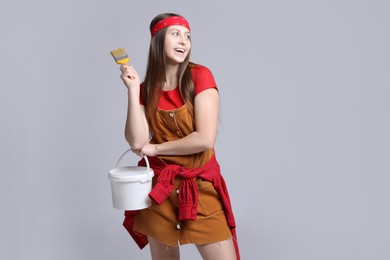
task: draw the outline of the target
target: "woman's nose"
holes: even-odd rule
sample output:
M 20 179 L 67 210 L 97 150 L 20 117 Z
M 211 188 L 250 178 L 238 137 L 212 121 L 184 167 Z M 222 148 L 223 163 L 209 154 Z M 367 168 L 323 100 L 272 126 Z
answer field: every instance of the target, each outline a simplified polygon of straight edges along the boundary
M 180 36 L 179 41 L 179 43 L 185 45 L 186 43 L 185 36 L 181 35 L 183 36 Z

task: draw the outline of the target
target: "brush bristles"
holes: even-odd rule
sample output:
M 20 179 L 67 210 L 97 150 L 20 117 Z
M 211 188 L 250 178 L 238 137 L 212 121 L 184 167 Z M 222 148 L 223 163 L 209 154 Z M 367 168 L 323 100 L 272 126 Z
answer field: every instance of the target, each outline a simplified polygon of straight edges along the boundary
M 110 52 L 116 62 L 116 63 L 120 64 L 127 63 L 129 60 L 129 58 L 124 48 L 121 48 L 114 50 Z
M 125 50 L 124 48 L 121 48 L 111 51 L 111 53 L 114 57 L 116 56 L 120 56 L 127 55 Z

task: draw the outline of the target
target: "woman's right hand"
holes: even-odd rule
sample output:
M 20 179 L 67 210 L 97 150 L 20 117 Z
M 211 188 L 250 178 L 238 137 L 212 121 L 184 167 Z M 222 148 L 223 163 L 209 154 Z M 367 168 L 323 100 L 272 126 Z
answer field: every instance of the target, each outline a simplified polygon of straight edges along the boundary
M 128 89 L 133 88 L 139 88 L 140 84 L 140 79 L 138 74 L 132 66 L 128 64 L 122 64 L 120 67 L 120 69 L 122 73 L 120 76 L 125 85 Z

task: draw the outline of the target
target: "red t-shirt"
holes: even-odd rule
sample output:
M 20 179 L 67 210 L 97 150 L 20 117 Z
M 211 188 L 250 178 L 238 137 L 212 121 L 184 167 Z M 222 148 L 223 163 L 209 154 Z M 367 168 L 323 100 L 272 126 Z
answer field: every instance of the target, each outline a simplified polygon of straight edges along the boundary
M 207 67 L 200 65 L 196 65 L 191 69 L 194 86 L 195 96 L 207 89 L 212 88 L 218 89 L 216 84 L 213 76 L 211 72 Z M 158 108 L 164 110 L 171 110 L 179 108 L 183 106 L 184 102 L 180 95 L 180 91 L 178 87 L 177 87 L 172 90 L 165 91 L 163 90 L 159 101 Z M 140 96 L 140 102 L 143 106 L 144 102 Z M 143 86 L 141 83 L 141 90 Z

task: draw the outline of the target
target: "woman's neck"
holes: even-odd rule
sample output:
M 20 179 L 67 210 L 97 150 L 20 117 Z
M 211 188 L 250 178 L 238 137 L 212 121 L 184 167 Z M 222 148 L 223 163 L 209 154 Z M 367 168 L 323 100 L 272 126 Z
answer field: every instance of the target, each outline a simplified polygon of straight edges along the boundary
M 163 90 L 171 90 L 177 87 L 178 83 L 177 72 L 178 72 L 179 64 L 171 65 L 166 64 L 166 79 L 165 83 L 163 87 Z

